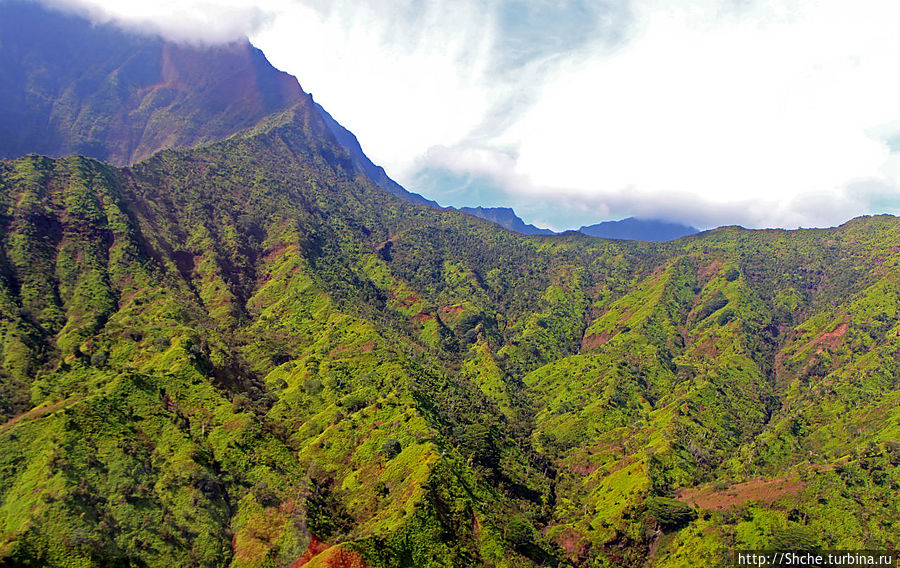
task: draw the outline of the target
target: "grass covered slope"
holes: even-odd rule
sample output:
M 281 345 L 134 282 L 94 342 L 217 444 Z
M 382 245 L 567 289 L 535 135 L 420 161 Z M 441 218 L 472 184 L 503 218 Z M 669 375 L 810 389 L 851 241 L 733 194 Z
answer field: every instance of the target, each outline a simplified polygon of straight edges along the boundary
M 3 378 L 4 400 L 2 433 L 0 554 L 7 562 L 49 565 L 157 565 L 172 564 L 256 566 L 287 564 L 303 555 L 311 535 L 362 554 L 376 565 L 448 563 L 454 558 L 526 564 L 552 557 L 553 551 L 537 533 L 506 537 L 508 519 L 536 505 L 549 486 L 533 467 L 520 467 L 524 450 L 515 444 L 493 402 L 445 365 L 459 352 L 409 340 L 410 333 L 428 337 L 426 312 L 440 313 L 439 297 L 412 299 L 412 289 L 388 270 L 381 241 L 423 222 L 422 213 L 354 176 L 309 105 L 302 105 L 258 129 L 207 149 L 164 153 L 132 169 L 120 170 L 78 157 L 55 161 L 34 156 L 3 164 Z M 502 471 L 500 461 L 518 464 L 515 471 Z M 468 218 L 456 213 L 450 225 Z M 443 338 L 456 343 L 456 331 Z
M 666 244 L 603 241 L 575 234 L 548 237 L 516 235 L 456 211 L 437 211 L 404 203 L 360 177 L 307 98 L 298 105 L 220 143 L 189 150 L 167 150 L 124 170 L 82 158 L 50 159 L 32 156 L 0 165 L 3 236 L 0 256 L 0 565 L 101 566 L 287 566 L 301 558 L 311 566 L 671 566 L 721 563 L 721 549 L 813 543 L 832 548 L 887 548 L 897 544 L 898 385 L 898 221 L 889 217 L 858 219 L 837 229 L 787 232 L 726 228 Z

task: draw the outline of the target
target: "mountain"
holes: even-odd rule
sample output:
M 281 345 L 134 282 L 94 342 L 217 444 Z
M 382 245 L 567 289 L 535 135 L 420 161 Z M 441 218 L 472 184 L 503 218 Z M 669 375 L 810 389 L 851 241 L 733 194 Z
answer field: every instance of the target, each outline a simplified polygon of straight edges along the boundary
M 382 167 L 375 165 L 364 153 L 355 135 L 341 125 L 320 105 L 316 102 L 315 107 L 333 135 L 339 144 L 347 150 L 350 155 L 354 169 L 366 176 L 381 188 L 398 197 L 414 204 L 440 208 L 439 204 L 416 193 L 408 191 L 388 176 Z
M 165 148 L 188 147 L 220 140 L 253 125 L 266 116 L 286 110 L 306 96 L 295 78 L 272 67 L 260 51 L 245 40 L 224 46 L 206 47 L 176 44 L 156 37 L 131 35 L 112 25 L 95 25 L 81 18 L 46 9 L 35 3 L 10 0 L 0 3 L 0 120 L 0 158 L 18 157 L 31 152 L 54 157 L 78 154 L 119 165 L 133 164 Z M 354 168 L 388 192 L 412 203 L 440 208 L 440 204 L 404 189 L 366 156 L 354 134 L 342 126 L 319 103 L 314 105 L 337 142 L 348 151 Z M 524 224 L 511 210 L 477 208 L 485 213 L 469 212 L 525 234 L 553 234 Z
M 507 229 L 521 234 L 532 235 L 550 235 L 555 234 L 552 230 L 538 228 L 533 225 L 524 223 L 524 221 L 516 215 L 512 208 L 504 207 L 495 207 L 487 208 L 478 206 L 474 208 L 470 207 L 465 207 L 459 208 L 459 210 L 474 216 L 491 221 Z
M 656 242 L 663 242 L 698 233 L 697 229 L 686 225 L 659 220 L 641 219 L 630 217 L 619 221 L 607 221 L 592 225 L 580 227 L 579 231 L 590 236 L 612 239 L 623 239 Z
M 293 107 L 304 95 L 294 77 L 274 69 L 259 50 L 244 41 L 224 46 L 205 48 L 178 45 L 155 37 L 130 35 L 111 25 L 94 25 L 85 20 L 42 8 L 37 3 L 8 0 L 0 3 L 0 157 L 15 157 L 31 152 L 56 157 L 79 153 L 118 165 L 132 164 L 164 148 L 192 146 L 226 138 L 237 131 L 251 126 L 267 115 Z
M 900 525 L 900 219 L 888 216 L 858 218 L 834 229 L 752 231 L 730 226 L 668 243 L 600 240 L 573 232 L 551 236 L 521 236 L 461 212 L 416 206 L 387 192 L 363 174 L 309 97 L 213 144 L 164 150 L 124 168 L 78 156 L 54 159 L 33 154 L 0 163 L 0 566 L 359 566 L 624 566 L 629 567 L 722 566 L 730 549 L 895 549 Z

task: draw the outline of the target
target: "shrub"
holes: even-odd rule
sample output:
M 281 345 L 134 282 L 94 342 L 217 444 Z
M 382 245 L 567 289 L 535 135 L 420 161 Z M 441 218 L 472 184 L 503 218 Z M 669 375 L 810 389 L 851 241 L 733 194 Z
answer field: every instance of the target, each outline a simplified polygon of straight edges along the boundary
M 696 321 L 701 321 L 705 319 L 728 304 L 728 300 L 726 296 L 720 292 L 715 292 L 701 307 L 698 312 Z
M 650 497 L 646 502 L 649 517 L 665 529 L 670 529 L 679 528 L 691 522 L 697 518 L 696 512 L 686 503 L 674 499 L 662 497 Z
M 730 308 L 721 311 L 721 313 L 717 316 L 716 321 L 719 326 L 723 326 L 733 320 L 736 316 L 735 311 Z
M 108 359 L 108 355 L 103 352 L 95 352 L 90 359 L 91 366 L 98 367 L 102 367 L 106 364 Z
M 784 528 L 775 530 L 771 542 L 771 547 L 776 550 L 807 551 L 815 550 L 819 544 L 818 538 L 812 528 L 803 525 L 792 524 Z
M 402 446 L 398 440 L 392 438 L 388 438 L 382 445 L 382 453 L 387 459 L 391 459 L 397 455 L 402 452 Z

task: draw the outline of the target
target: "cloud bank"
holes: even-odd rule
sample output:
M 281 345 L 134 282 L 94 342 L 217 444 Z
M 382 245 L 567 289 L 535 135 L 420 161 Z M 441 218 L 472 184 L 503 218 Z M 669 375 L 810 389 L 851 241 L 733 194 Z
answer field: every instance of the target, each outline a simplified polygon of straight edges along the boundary
M 900 5 L 892 0 L 861 0 L 852 4 L 833 0 L 687 0 L 683 1 L 467 0 L 287 0 L 161 3 L 55 0 L 102 18 L 153 30 L 179 40 L 216 42 L 248 34 L 276 66 L 294 74 L 341 123 L 355 132 L 371 158 L 409 188 L 451 205 L 512 205 L 535 221 L 563 229 L 629 215 L 662 217 L 706 227 L 723 224 L 794 227 L 831 225 L 861 213 L 897 212 L 900 187 L 900 79 L 895 71 L 900 51 L 894 23 L 900 20 Z
M 42 4 L 63 11 L 86 16 L 95 23 L 114 23 L 128 30 L 140 33 L 159 35 L 172 41 L 203 45 L 215 45 L 242 39 L 252 34 L 277 14 L 275 7 L 264 0 L 260 2 L 250 2 L 243 0 L 36 0 Z

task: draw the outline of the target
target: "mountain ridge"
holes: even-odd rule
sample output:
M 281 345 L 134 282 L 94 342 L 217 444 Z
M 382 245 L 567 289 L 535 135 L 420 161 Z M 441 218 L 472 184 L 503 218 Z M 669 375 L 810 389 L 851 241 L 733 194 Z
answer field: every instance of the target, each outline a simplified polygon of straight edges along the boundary
M 437 208 L 442 208 L 437 202 L 427 199 L 416 193 L 410 192 L 388 176 L 382 167 L 376 165 L 365 155 L 355 135 L 340 124 L 320 105 L 316 102 L 315 106 L 339 144 L 349 151 L 354 164 L 354 168 L 365 175 L 380 187 L 392 194 L 412 203 Z
M 55 12 L 35 4 L 9 0 L 0 5 L 4 17 L 0 23 L 4 44 L 0 57 L 0 109 L 0 156 L 10 158 L 33 152 L 55 157 L 77 153 L 119 165 L 132 164 L 166 147 L 195 145 L 223 139 L 240 129 L 250 127 L 265 116 L 294 105 L 305 95 L 294 77 L 273 68 L 262 53 L 245 40 L 222 46 L 204 48 L 186 47 L 149 36 L 138 36 L 122 31 L 111 24 L 93 25 L 79 17 Z
M 858 218 L 832 229 L 754 231 L 731 226 L 663 243 L 598 239 L 581 234 L 521 236 L 459 211 L 416 206 L 378 186 L 337 138 L 309 95 L 220 140 L 192 147 L 163 149 L 125 168 L 78 156 L 53 159 L 31 154 L 0 166 L 0 566 L 287 566 L 306 558 L 310 565 L 639 567 L 720 566 L 728 549 L 892 549 L 898 544 L 900 469 L 900 219 L 890 216 Z
M 459 210 L 477 217 L 491 221 L 507 229 L 521 234 L 532 235 L 551 235 L 556 233 L 548 229 L 539 228 L 531 224 L 526 224 L 521 218 L 517 216 L 512 208 L 508 207 L 479 207 L 460 207 Z
M 700 231 L 694 227 L 668 221 L 656 219 L 642 219 L 634 217 L 629 217 L 618 221 L 606 221 L 588 226 L 582 226 L 578 231 L 591 236 L 616 239 L 626 239 L 658 242 L 672 240 L 698 233 Z
M 277 519 L 306 518 L 312 534 L 330 545 L 322 555 L 358 553 L 371 566 L 392 566 L 405 556 L 451 566 L 455 554 L 534 565 L 549 561 L 579 565 L 601 556 L 626 565 L 666 565 L 678 558 L 679 545 L 694 551 L 738 534 L 728 516 L 700 505 L 721 497 L 704 479 L 741 479 L 761 472 L 776 485 L 785 474 L 803 481 L 783 489 L 815 523 L 828 522 L 816 500 L 858 487 L 887 499 L 892 477 L 878 479 L 873 464 L 900 458 L 883 440 L 897 426 L 894 417 L 855 436 L 872 447 L 869 464 L 849 477 L 816 468 L 844 458 L 859 441 L 828 435 L 820 398 L 787 387 L 807 383 L 822 390 L 824 377 L 853 389 L 838 397 L 822 392 L 833 408 L 858 424 L 899 392 L 874 371 L 892 361 L 898 314 L 883 309 L 899 294 L 897 253 L 889 252 L 900 230 L 894 217 L 861 218 L 834 230 L 756 231 L 731 227 L 670 244 L 605 241 L 576 234 L 523 238 L 456 211 L 421 209 L 363 182 L 309 100 L 256 127 L 207 147 L 167 150 L 123 171 L 81 158 L 27 158 L 1 164 L 4 207 L 13 212 L 5 242 L 7 272 L 0 282 L 4 308 L 4 370 L 33 394 L 0 429 L 6 481 L 0 481 L 4 504 L 23 503 L 27 464 L 43 451 L 59 456 L 47 473 L 71 479 L 59 489 L 41 480 L 56 526 L 37 511 L 30 518 L 39 531 L 2 521 L 13 536 L 0 552 L 56 566 L 100 549 L 112 559 L 140 558 L 160 566 L 184 549 L 142 526 L 129 501 L 151 511 L 182 510 L 166 491 L 153 488 L 178 454 L 136 446 L 137 455 L 156 464 L 135 478 L 145 489 L 125 488 L 125 503 L 115 505 L 122 478 L 95 465 L 133 460 L 108 439 L 141 440 L 116 424 L 131 424 L 120 404 L 138 409 L 135 427 L 160 444 L 168 423 L 183 424 L 177 447 L 195 447 L 188 477 L 172 482 L 173 495 L 194 495 L 203 517 L 175 516 L 176 535 L 205 531 L 227 547 L 193 551 L 200 564 L 261 565 L 265 554 L 301 555 L 309 534 Z M 90 537 L 61 558 L 48 548 L 57 526 L 82 527 L 73 512 L 87 505 L 97 512 Z M 873 333 L 872 380 L 852 388 L 854 342 L 865 329 Z M 757 505 L 753 526 L 774 515 L 786 530 L 793 527 L 778 499 Z M 649 529 L 671 536 L 653 555 L 646 536 L 622 542 L 618 531 Z M 783 444 L 811 444 L 823 434 L 833 447 L 813 445 L 814 459 L 781 450 Z M 877 516 L 865 527 L 884 543 L 891 525 L 893 516 Z M 117 540 L 118 535 L 160 543 L 152 556 Z M 374 428 L 374 439 L 357 446 L 338 443 L 361 428 Z M 891 259 L 887 273 L 855 269 L 880 256 Z M 281 544 L 261 540 L 261 522 L 272 519 Z M 276 465 L 243 452 L 273 452 L 287 443 Z M 824 368 L 813 344 L 832 350 L 833 367 Z M 312 470 L 310 494 L 289 480 Z M 462 516 L 440 516 L 452 500 L 464 503 Z M 358 480 L 375 463 L 381 485 Z M 394 505 L 379 494 L 423 495 Z M 465 528 L 470 514 L 482 519 L 480 536 Z M 429 523 L 455 535 L 448 549 Z M 407 429 L 382 428 L 403 416 L 410 416 Z M 403 503 L 411 512 L 379 525 Z M 634 444 L 587 460 L 610 444 Z M 602 464 L 608 473 L 585 477 L 583 471 Z M 580 503 L 574 517 L 558 498 Z M 671 503 L 673 490 L 694 505 Z M 824 493 L 816 478 L 840 487 Z M 86 443 L 106 448 L 94 459 Z M 772 257 L 791 269 L 771 270 Z M 540 468 L 556 470 L 552 481 Z

